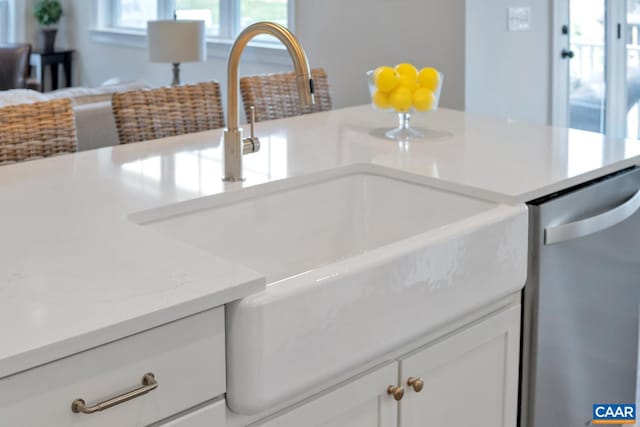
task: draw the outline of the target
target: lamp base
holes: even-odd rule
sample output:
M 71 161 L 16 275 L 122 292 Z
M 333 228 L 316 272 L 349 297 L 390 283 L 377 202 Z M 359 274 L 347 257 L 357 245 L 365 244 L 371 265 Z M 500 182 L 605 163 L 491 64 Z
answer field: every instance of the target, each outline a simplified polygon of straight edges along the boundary
M 180 78 L 180 63 L 173 63 L 173 80 L 171 84 L 173 86 L 177 86 L 181 85 Z

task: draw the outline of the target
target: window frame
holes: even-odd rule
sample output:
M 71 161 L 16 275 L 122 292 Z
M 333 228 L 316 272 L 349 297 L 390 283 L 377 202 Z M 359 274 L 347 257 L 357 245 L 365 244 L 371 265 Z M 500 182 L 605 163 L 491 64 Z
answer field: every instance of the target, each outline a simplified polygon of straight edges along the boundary
M 8 43 L 10 36 L 9 22 L 10 22 L 10 6 L 9 0 L 0 0 L 0 43 Z
M 142 50 L 147 49 L 147 42 L 146 29 L 129 29 L 113 27 L 113 10 L 110 6 L 114 3 L 110 0 L 93 0 L 92 21 L 92 28 L 90 32 L 90 39 L 97 43 Z M 248 45 L 242 60 L 251 63 L 267 64 L 290 67 L 291 60 L 282 44 L 276 41 L 268 42 L 253 40 Z M 235 39 L 207 36 L 207 58 L 224 60 L 228 59 L 229 49 Z M 288 28 L 294 32 L 295 14 L 295 0 L 288 0 Z
M 207 42 L 219 42 L 226 43 L 234 40 L 240 31 L 241 14 L 240 7 L 241 0 L 219 0 L 220 8 L 220 26 L 219 35 L 211 35 L 207 34 Z M 97 17 L 95 26 L 97 30 L 108 31 L 110 30 L 115 32 L 146 33 L 146 28 L 123 27 L 117 25 L 118 13 L 118 0 L 97 0 Z M 172 19 L 176 0 L 156 0 L 158 9 L 158 15 L 157 19 Z M 295 31 L 295 0 L 287 0 L 287 26 L 291 31 Z M 277 44 L 277 41 L 262 41 L 256 44 L 268 46 Z

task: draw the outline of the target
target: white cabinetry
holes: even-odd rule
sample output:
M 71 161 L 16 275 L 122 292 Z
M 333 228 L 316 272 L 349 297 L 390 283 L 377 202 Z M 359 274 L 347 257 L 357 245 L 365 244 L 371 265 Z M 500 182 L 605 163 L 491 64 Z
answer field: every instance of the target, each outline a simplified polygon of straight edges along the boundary
M 226 422 L 225 408 L 226 408 L 225 400 L 220 400 L 216 402 L 188 413 L 180 417 L 164 423 L 155 427 L 224 427 Z
M 445 339 L 419 350 L 400 361 L 400 370 L 405 388 L 405 396 L 400 402 L 400 426 L 404 427 L 472 425 L 476 427 L 516 427 L 517 414 L 520 306 L 502 312 Z M 420 378 L 423 388 L 419 393 L 407 384 L 408 378 Z
M 28 427 L 45 425 L 87 427 L 162 425 L 168 427 L 223 427 L 228 424 L 224 399 L 225 381 L 224 324 L 223 307 L 184 319 L 0 380 L 0 425 Z M 427 339 L 401 349 L 376 368 L 259 421 L 252 420 L 238 425 L 269 427 L 412 427 L 433 426 L 444 427 L 471 424 L 477 427 L 516 427 L 520 305 L 514 304 L 437 340 Z M 140 386 L 140 379 L 146 372 L 153 372 L 159 384 L 158 388 L 136 398 L 92 414 L 72 413 L 71 404 L 75 398 L 84 398 L 88 407 Z M 389 395 L 389 387 L 403 388 L 404 394 Z M 420 381 L 408 385 L 409 377 Z
M 414 427 L 431 426 L 446 427 L 472 424 L 477 427 L 516 427 L 519 353 L 520 305 L 515 305 L 448 336 L 419 348 L 391 363 L 360 378 L 353 380 L 322 395 L 302 403 L 293 409 L 251 425 L 263 427 L 373 427 Z M 390 385 L 404 387 L 404 395 L 399 402 L 386 392 Z M 412 386 L 406 383 L 411 377 L 415 380 Z
M 397 383 L 398 362 L 392 362 L 368 374 L 356 379 L 302 405 L 281 415 L 277 415 L 265 421 L 254 424 L 261 427 L 295 427 L 306 426 L 329 427 L 395 427 L 397 422 L 397 403 L 387 395 L 386 390 L 389 385 Z
M 224 308 L 220 307 L 186 318 L 5 378 L 0 379 L 0 426 L 30 427 L 53 426 L 96 427 L 139 427 L 158 422 L 223 395 L 225 391 L 225 353 Z M 141 380 L 146 373 L 153 373 L 158 383 L 157 388 L 135 398 L 90 414 L 72 412 L 72 402 L 80 397 L 90 407 L 141 388 Z

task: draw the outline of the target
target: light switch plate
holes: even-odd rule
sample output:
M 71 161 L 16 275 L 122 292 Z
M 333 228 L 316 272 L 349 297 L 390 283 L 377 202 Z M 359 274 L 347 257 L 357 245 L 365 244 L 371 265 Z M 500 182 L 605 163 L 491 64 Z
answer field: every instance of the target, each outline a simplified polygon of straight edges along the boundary
M 508 27 L 509 31 L 531 31 L 531 7 L 509 7 L 508 10 Z

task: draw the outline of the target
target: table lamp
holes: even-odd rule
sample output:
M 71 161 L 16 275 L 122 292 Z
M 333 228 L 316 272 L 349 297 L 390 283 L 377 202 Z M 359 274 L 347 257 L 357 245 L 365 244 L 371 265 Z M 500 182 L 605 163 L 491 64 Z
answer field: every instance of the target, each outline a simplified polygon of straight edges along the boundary
M 172 86 L 180 85 L 180 63 L 187 62 L 198 62 L 206 60 L 205 21 L 187 20 L 158 20 L 148 22 L 147 27 L 149 58 L 151 62 L 158 63 L 173 63 L 173 77 Z

